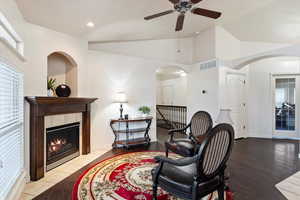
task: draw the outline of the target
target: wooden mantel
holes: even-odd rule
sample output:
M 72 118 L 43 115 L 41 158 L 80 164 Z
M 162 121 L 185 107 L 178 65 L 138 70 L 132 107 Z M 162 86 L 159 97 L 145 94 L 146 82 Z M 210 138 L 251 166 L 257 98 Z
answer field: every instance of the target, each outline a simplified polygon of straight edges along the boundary
M 78 98 L 49 97 L 39 97 L 36 96 L 32 97 L 24 97 L 29 102 L 30 106 L 30 176 L 32 181 L 36 181 L 44 177 L 45 168 L 44 163 L 45 158 L 44 157 L 45 146 L 44 141 L 45 133 L 44 126 L 45 128 L 44 120 L 45 116 L 62 114 L 77 113 L 82 113 L 82 154 L 86 154 L 90 153 L 90 111 L 91 107 L 90 104 L 98 98 Z

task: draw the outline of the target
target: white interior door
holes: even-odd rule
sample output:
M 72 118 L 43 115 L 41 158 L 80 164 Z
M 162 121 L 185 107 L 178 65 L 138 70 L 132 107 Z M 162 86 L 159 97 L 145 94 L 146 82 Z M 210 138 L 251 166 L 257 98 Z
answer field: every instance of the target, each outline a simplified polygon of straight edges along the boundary
M 295 138 L 299 137 L 298 129 L 299 113 L 299 105 L 298 101 L 299 97 L 299 76 L 280 75 L 273 76 L 272 82 L 273 96 L 273 108 L 272 115 L 273 121 L 273 137 Z
M 231 116 L 233 121 L 233 125 L 235 132 L 235 137 L 237 138 L 241 138 L 246 137 L 246 88 L 246 84 L 245 77 L 246 79 L 246 74 L 238 73 L 228 73 L 226 77 L 226 94 L 227 104 L 228 106 L 231 110 Z
M 171 85 L 165 85 L 167 86 L 163 86 L 162 89 L 162 94 L 163 104 L 168 105 L 173 105 L 174 89 L 175 88 Z

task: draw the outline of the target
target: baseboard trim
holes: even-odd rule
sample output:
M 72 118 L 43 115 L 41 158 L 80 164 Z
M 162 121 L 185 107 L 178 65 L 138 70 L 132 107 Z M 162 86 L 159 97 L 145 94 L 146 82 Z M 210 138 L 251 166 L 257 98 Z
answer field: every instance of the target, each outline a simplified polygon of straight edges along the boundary
M 261 139 L 274 139 L 272 137 L 268 137 L 254 136 L 249 136 L 248 138 Z
M 296 138 L 284 137 L 258 137 L 252 136 L 247 138 L 259 139 L 263 139 L 276 140 L 293 140 L 297 141 L 300 140 L 300 138 Z
M 14 186 L 10 191 L 8 195 L 5 199 L 8 200 L 15 200 L 20 199 L 26 184 L 26 178 L 27 172 L 24 170 L 22 170 L 22 172 L 18 178 L 15 184 L 14 185 Z
M 112 150 L 112 145 L 110 144 L 107 144 L 103 145 L 102 151 L 103 150 L 107 150 L 108 152 L 111 148 Z
M 235 138 L 235 142 L 236 141 L 247 139 L 247 137 L 242 137 L 238 138 Z
M 296 137 L 292 137 L 278 136 L 274 136 L 271 138 L 276 139 L 281 139 L 294 140 L 300 140 L 300 138 Z

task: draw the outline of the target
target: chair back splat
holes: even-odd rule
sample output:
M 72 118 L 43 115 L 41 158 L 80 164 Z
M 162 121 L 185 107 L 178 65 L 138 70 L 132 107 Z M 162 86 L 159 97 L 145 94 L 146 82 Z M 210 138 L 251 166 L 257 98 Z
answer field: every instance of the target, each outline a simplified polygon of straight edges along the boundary
M 218 174 L 226 168 L 226 163 L 230 156 L 233 147 L 234 141 L 234 131 L 231 125 L 227 124 L 219 124 L 211 130 L 206 139 L 201 146 L 198 155 L 201 157 L 198 161 L 198 166 L 201 178 L 206 180 L 210 179 Z
M 190 127 L 191 135 L 196 138 L 205 134 L 212 128 L 213 124 L 210 114 L 204 111 L 200 111 L 196 113 L 195 113 L 192 118 L 190 123 Z

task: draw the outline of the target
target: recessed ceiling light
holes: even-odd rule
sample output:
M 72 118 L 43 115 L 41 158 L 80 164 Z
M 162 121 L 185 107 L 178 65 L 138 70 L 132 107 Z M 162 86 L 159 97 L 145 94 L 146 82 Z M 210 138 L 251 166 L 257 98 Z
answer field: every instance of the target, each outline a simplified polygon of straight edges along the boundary
M 184 72 L 179 75 L 182 77 L 188 76 L 187 75 L 187 73 Z
M 195 32 L 195 34 L 199 34 L 201 32 L 196 31 L 198 32 Z
M 86 25 L 86 26 L 91 28 L 95 27 L 95 24 L 92 22 L 88 22 Z

